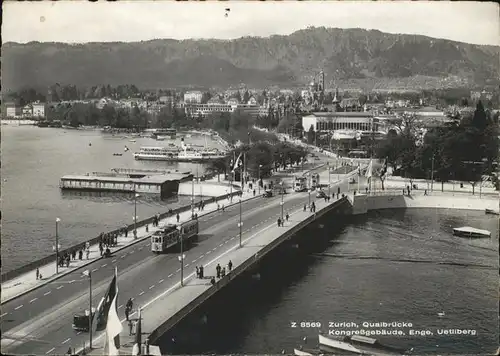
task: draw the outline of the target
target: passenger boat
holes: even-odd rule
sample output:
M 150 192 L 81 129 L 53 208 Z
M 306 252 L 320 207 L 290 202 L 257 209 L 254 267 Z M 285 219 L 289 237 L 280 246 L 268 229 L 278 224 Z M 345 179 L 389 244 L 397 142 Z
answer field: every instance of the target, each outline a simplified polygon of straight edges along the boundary
M 454 235 L 461 237 L 472 237 L 476 238 L 491 237 L 491 232 L 487 230 L 478 229 L 471 227 L 465 226 L 467 227 L 454 228 L 453 231 Z
M 180 150 L 179 148 L 175 147 L 141 147 L 139 152 L 134 153 L 134 158 L 137 160 L 143 160 L 164 161 L 169 161 L 176 157 Z
M 496 215 L 500 215 L 500 212 L 496 211 L 492 209 L 485 209 L 485 214 Z
M 161 253 L 165 252 L 170 248 L 178 244 L 182 240 L 183 242 L 188 240 L 193 237 L 198 235 L 199 227 L 197 220 L 193 220 L 180 225 L 167 224 L 169 225 L 164 226 L 159 230 L 153 233 L 151 237 L 151 248 L 152 252 L 157 253 Z
M 385 355 L 389 356 L 404 355 L 409 354 L 412 350 L 406 350 L 382 344 L 377 340 L 369 337 L 358 335 L 346 336 L 342 339 L 331 338 L 319 334 L 319 338 L 320 350 L 328 352 L 342 352 L 342 354 L 357 354 L 379 356 Z

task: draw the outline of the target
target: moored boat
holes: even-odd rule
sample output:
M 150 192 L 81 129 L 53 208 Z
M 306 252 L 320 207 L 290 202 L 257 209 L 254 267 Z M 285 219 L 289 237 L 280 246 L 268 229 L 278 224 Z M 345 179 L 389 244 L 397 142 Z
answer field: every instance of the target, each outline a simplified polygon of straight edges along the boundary
M 322 351 L 310 349 L 306 349 L 302 348 L 298 349 L 294 348 L 294 355 L 299 356 L 307 356 L 320 355 Z
M 173 159 L 180 152 L 179 148 L 175 147 L 141 147 L 139 152 L 134 153 L 134 158 L 137 160 L 143 160 L 164 161 L 169 161 Z
M 454 228 L 453 231 L 454 235 L 461 237 L 472 237 L 476 238 L 491 237 L 491 232 L 487 230 L 483 230 L 467 226 L 466 227 Z
M 392 356 L 409 354 L 411 351 L 406 351 L 406 350 L 382 344 L 376 339 L 360 335 L 345 336 L 343 339 L 337 339 L 319 335 L 319 342 L 321 350 L 329 352 L 340 352 L 343 354 L 358 354 L 378 356 Z
M 487 214 L 494 215 L 500 215 L 500 212 L 498 211 L 496 211 L 492 209 L 485 209 L 485 213 Z

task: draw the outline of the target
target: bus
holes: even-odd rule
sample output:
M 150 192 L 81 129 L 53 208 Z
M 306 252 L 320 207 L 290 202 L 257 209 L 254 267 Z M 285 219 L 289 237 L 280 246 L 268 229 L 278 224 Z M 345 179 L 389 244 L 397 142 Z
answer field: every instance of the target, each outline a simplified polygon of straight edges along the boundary
M 311 174 L 311 187 L 314 188 L 319 187 L 320 185 L 320 177 L 319 173 L 315 173 Z
M 294 191 L 297 192 L 302 192 L 307 190 L 307 178 L 302 176 L 303 177 L 298 176 L 296 178 L 295 176 L 294 187 Z
M 161 229 L 153 233 L 151 237 L 151 248 L 152 252 L 157 253 L 164 253 L 170 248 L 180 243 L 181 238 L 183 242 L 188 240 L 193 237 L 198 235 L 199 229 L 199 225 L 197 220 L 191 220 L 191 221 L 184 223 L 180 225 L 169 224 L 165 226 Z

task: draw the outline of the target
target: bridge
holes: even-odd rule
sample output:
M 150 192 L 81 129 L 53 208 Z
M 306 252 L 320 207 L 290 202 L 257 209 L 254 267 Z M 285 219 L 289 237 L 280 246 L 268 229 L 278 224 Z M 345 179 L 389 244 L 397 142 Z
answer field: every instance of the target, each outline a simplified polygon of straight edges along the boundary
M 362 213 L 383 207 L 387 202 L 396 201 L 395 208 L 403 207 L 416 201 L 429 202 L 429 195 L 400 199 L 401 189 L 377 194 L 353 194 L 358 184 L 350 186 L 352 193 L 347 193 L 350 184 L 346 178 L 351 175 L 321 172 L 321 182 L 331 182 L 331 192 L 336 193 L 339 189 L 346 194 L 327 201 L 316 199 L 316 193 L 293 193 L 269 198 L 245 196 L 241 203 L 237 200 L 223 211 L 215 209 L 199 217 L 200 231 L 197 241 L 186 247 L 181 266 L 178 253 L 152 255 L 148 236 L 155 230 L 141 227 L 138 240 L 118 248 L 111 259 L 97 258 L 57 278 L 2 302 L 2 352 L 12 354 L 41 354 L 56 355 L 65 354 L 70 347 L 78 353 L 85 352 L 98 355 L 103 353 L 104 333 L 97 333 L 93 338 L 93 350 L 88 350 L 89 333 L 75 332 L 71 327 L 73 315 L 86 309 L 89 303 L 89 279 L 81 274 L 84 269 L 92 271 L 92 305 L 96 305 L 105 293 L 116 265 L 118 269 L 119 304 L 118 309 L 120 320 L 125 323 L 124 302 L 129 298 L 133 298 L 134 305 L 142 308 L 142 322 L 143 339 L 154 345 L 160 336 L 177 325 L 180 321 L 233 280 L 250 269 L 275 248 L 287 242 L 292 235 L 320 217 L 333 211 L 339 214 Z M 119 354 L 131 354 L 135 336 L 130 336 L 126 323 L 120 336 L 122 347 Z M 224 278 L 218 279 L 214 286 L 210 282 L 210 277 L 215 275 L 215 265 L 227 266 L 230 259 L 234 267 Z M 206 279 L 198 279 L 195 275 L 195 266 L 204 265 Z M 276 225 L 277 218 L 288 213 L 291 217 L 281 228 Z M 189 219 L 190 211 L 181 213 L 181 221 Z M 317 210 L 313 212 L 307 208 L 314 201 Z M 360 184 L 361 190 L 367 185 L 364 181 Z M 173 221 L 171 217 L 163 217 L 165 221 Z M 474 205 L 477 209 L 482 206 L 481 202 Z M 238 224 L 240 220 L 244 222 L 241 228 Z M 183 276 L 183 286 L 181 286 L 181 272 Z M 135 311 L 130 317 L 138 317 Z

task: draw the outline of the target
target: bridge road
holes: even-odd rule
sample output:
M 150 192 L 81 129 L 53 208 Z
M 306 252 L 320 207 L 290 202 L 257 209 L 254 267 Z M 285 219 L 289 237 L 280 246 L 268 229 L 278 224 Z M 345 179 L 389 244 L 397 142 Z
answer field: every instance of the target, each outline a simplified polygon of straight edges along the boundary
M 9 320 L 2 319 L 2 350 L 11 354 L 64 354 L 69 347 L 81 347 L 88 339 L 88 334 L 75 332 L 71 327 L 73 314 L 88 308 L 88 280 L 82 280 L 80 271 L 67 276 L 65 280 L 61 280 L 37 291 L 38 295 L 52 291 L 49 295 L 30 303 L 34 296 L 16 300 L 10 305 Z M 120 317 L 124 317 L 123 304 L 129 297 L 133 297 L 136 306 L 146 302 L 178 282 L 180 277 L 180 268 L 176 253 L 154 256 L 150 251 L 149 240 L 134 246 L 131 250 L 126 249 L 108 261 L 98 261 L 89 268 L 95 269 L 93 277 L 93 305 L 96 305 L 105 292 L 113 273 L 114 265 L 118 265 L 119 273 L 119 309 Z M 235 242 L 238 237 L 239 206 L 235 205 L 223 213 L 216 213 L 206 218 L 200 218 L 201 225 L 199 242 L 186 252 L 185 269 L 186 274 L 191 273 L 195 265 L 205 264 L 232 246 L 227 244 L 231 241 Z M 254 229 L 260 229 L 267 224 L 275 224 L 277 218 L 281 213 L 280 204 L 281 196 L 253 200 L 243 204 L 244 235 L 250 236 Z M 307 201 L 307 193 L 285 195 L 284 211 L 296 209 Z M 42 310 L 35 315 L 36 306 Z M 206 275 L 214 272 L 206 269 Z M 229 261 L 220 261 L 224 266 Z M 311 194 L 311 199 L 315 200 L 315 194 Z

